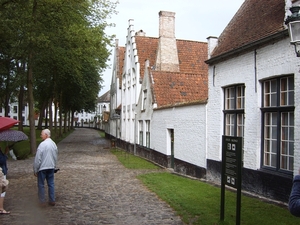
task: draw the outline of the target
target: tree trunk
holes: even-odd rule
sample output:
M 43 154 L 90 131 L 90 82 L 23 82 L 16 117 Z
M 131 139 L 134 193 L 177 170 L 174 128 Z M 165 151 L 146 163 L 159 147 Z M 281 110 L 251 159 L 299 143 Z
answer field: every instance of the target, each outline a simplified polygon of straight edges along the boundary
M 30 132 L 30 144 L 31 154 L 35 156 L 36 150 L 36 137 L 35 120 L 34 115 L 35 117 L 34 102 L 33 89 L 34 85 L 33 74 L 33 54 L 34 54 L 32 46 L 29 47 L 31 47 L 30 49 L 28 61 L 27 81 L 28 95 L 29 118 Z M 33 3 L 32 16 L 34 24 L 36 20 L 37 0 L 34 0 Z M 32 42 L 30 42 L 31 46 Z
M 23 122 L 25 118 L 22 117 L 22 113 L 24 105 L 23 106 L 24 98 L 24 86 L 22 85 L 21 84 L 19 93 L 18 98 L 18 117 L 20 122 L 18 124 L 18 129 L 19 131 L 23 131 Z
M 53 105 L 52 98 L 49 102 L 48 108 L 49 122 L 49 128 L 52 132 L 53 126 L 53 116 L 52 103 Z
M 43 128 L 43 121 L 46 115 L 45 114 L 45 110 L 48 104 L 48 102 L 43 102 L 43 103 L 40 109 L 39 110 L 39 119 L 37 128 L 38 130 L 42 130 Z
M 56 137 L 58 137 L 57 126 L 57 120 L 58 122 L 57 117 L 58 108 L 57 105 L 57 101 L 54 101 L 54 109 L 55 107 L 54 116 L 54 126 Z
M 34 155 L 35 155 L 36 151 L 36 138 L 35 119 L 34 101 L 33 90 L 33 80 L 32 61 L 33 54 L 32 51 L 29 55 L 29 59 L 27 76 L 27 80 L 28 96 L 28 100 L 29 116 L 30 134 L 30 144 L 31 154 Z

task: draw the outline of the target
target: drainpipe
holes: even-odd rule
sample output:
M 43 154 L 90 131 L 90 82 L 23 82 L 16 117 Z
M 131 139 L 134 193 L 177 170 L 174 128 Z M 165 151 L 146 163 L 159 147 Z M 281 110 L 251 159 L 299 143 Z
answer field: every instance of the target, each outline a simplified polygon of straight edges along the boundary
M 136 141 L 137 137 L 136 139 L 137 134 L 136 136 L 137 130 L 137 124 L 136 117 L 137 113 L 135 111 L 135 115 L 134 128 L 134 155 L 136 155 Z

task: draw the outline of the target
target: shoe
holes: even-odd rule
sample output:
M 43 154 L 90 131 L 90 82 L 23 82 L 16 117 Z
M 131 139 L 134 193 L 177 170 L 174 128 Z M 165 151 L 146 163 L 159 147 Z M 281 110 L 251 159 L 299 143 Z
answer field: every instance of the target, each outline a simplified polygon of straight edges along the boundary
M 48 204 L 51 206 L 55 206 L 56 203 L 54 202 L 49 202 Z
M 11 211 L 1 210 L 0 211 L 0 215 L 3 214 L 3 215 L 6 214 L 6 215 L 11 213 L 9 212 Z

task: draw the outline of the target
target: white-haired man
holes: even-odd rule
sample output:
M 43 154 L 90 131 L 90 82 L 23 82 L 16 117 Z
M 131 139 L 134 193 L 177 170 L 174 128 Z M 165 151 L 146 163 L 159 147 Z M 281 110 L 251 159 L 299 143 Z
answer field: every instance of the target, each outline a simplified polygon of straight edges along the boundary
M 39 145 L 37 149 L 33 167 L 34 173 L 38 180 L 38 192 L 39 202 L 41 206 L 46 206 L 45 189 L 44 184 L 46 179 L 48 187 L 48 194 L 49 202 L 48 200 L 49 205 L 54 206 L 55 204 L 55 194 L 54 173 L 57 162 L 58 149 L 56 144 L 51 138 L 51 133 L 49 129 L 44 129 L 41 133 L 41 137 L 43 140 Z

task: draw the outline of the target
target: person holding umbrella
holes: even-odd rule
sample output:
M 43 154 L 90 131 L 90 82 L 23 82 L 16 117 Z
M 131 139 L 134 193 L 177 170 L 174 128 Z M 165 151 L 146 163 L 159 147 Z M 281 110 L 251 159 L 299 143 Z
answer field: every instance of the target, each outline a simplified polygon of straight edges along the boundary
M 19 121 L 12 118 L 6 117 L 0 117 L 0 133 L 1 133 L 7 130 L 13 126 L 17 123 L 19 123 Z M 6 180 L 7 170 L 8 172 L 7 163 L 7 154 L 9 149 L 7 146 L 5 150 L 5 155 L 2 151 L 0 147 L 0 166 L 4 175 L 3 177 L 4 181 Z M 4 207 L 4 200 L 6 193 L 6 191 L 4 191 L 0 196 L 0 215 L 3 214 L 10 214 L 10 212 L 5 210 Z M 4 139 L 0 139 L 2 141 L 4 141 Z
M 44 183 L 46 178 L 48 187 L 49 205 L 54 206 L 55 204 L 55 195 L 54 176 L 57 160 L 58 151 L 57 146 L 54 141 L 50 138 L 51 134 L 49 129 L 44 129 L 41 133 L 41 137 L 43 141 L 38 146 L 33 166 L 34 174 L 37 178 L 38 182 L 38 192 L 39 202 L 42 207 L 46 206 L 45 192 Z
M 3 179 L 6 180 L 7 170 L 8 172 L 7 163 L 7 155 L 2 152 L 1 147 L 0 150 L 0 166 L 4 175 Z M 0 199 L 0 215 L 3 214 L 10 214 L 10 212 L 5 210 L 4 207 L 4 200 L 6 193 L 6 191 L 5 190 L 2 194 L 1 192 Z M 6 152 L 7 150 L 9 148 L 6 148 Z

